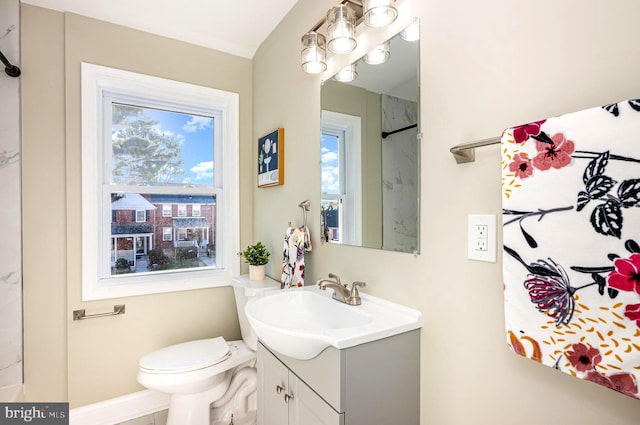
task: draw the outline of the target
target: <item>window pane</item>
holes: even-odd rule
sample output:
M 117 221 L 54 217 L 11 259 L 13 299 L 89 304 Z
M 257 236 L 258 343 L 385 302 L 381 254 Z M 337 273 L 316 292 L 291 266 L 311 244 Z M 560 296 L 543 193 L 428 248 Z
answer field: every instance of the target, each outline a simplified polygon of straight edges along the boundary
M 112 103 L 112 159 L 111 182 L 115 184 L 136 185 L 169 185 L 214 186 L 214 118 L 132 105 Z
M 339 139 L 336 135 L 322 134 L 321 141 L 322 145 L 321 150 L 321 169 L 322 174 L 321 187 L 322 193 L 329 194 L 340 194 L 340 168 L 339 145 Z
M 327 241 L 339 242 L 340 241 L 342 222 L 342 204 L 339 199 L 321 199 L 321 206 L 324 238 Z
M 136 273 L 145 273 L 166 270 L 174 270 L 216 266 L 215 248 L 216 204 L 216 195 L 131 194 L 119 194 L 113 193 L 111 197 L 111 215 L 114 219 L 111 225 L 111 274 Z M 195 203 L 199 204 L 201 213 L 199 217 L 166 217 L 163 213 L 165 205 L 177 204 L 179 208 Z

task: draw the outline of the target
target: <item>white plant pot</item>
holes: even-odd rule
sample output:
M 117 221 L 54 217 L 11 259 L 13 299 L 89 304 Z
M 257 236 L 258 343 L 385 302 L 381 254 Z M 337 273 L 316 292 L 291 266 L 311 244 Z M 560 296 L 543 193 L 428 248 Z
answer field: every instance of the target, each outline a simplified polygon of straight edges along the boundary
M 250 280 L 257 281 L 261 281 L 265 279 L 265 265 L 249 265 L 249 276 Z

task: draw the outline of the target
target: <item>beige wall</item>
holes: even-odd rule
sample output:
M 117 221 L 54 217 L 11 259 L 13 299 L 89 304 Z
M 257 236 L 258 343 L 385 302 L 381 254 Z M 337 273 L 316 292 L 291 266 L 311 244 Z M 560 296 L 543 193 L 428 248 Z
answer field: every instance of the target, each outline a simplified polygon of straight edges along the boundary
M 322 77 L 303 74 L 299 65 L 300 39 L 336 0 L 301 0 L 261 47 L 253 60 L 254 119 L 253 139 L 281 125 L 286 131 L 286 173 L 284 186 L 254 190 L 254 234 L 276 254 L 268 266 L 268 274 L 277 278 L 283 234 L 288 221 L 302 220 L 297 204 L 305 198 L 311 201 L 310 225 L 314 247 L 306 259 L 307 284 L 333 271 L 343 277 L 343 281 L 366 280 L 368 292 L 420 309 L 424 315 L 421 381 L 422 423 L 448 425 L 569 423 L 630 425 L 639 423 L 640 402 L 597 385 L 579 380 L 514 355 L 507 349 L 504 330 L 501 263 L 481 263 L 466 260 L 466 216 L 473 213 L 500 214 L 500 162 L 498 146 L 478 149 L 476 163 L 457 166 L 448 149 L 456 144 L 499 135 L 505 127 L 640 95 L 640 79 L 636 76 L 640 63 L 640 29 L 636 21 L 640 13 L 640 3 L 635 0 L 604 2 L 596 0 L 445 1 L 400 0 L 401 18 L 406 23 L 413 14 L 422 20 L 421 65 L 422 181 L 421 256 L 320 243 L 319 218 L 320 168 L 319 164 L 320 82 L 355 58 L 335 59 Z M 362 31 L 357 56 L 379 41 L 372 31 Z
M 77 406 L 138 390 L 134 375 L 138 357 L 151 349 L 175 342 L 222 333 L 227 338 L 238 337 L 231 291 L 225 288 L 87 303 L 80 302 L 79 177 L 79 61 L 86 61 L 239 92 L 241 105 L 241 202 L 242 244 L 262 239 L 274 254 L 267 271 L 277 279 L 284 230 L 288 221 L 301 221 L 300 200 L 311 199 L 313 215 L 309 216 L 315 250 L 307 257 L 307 279 L 309 283 L 331 271 L 340 274 L 345 281 L 366 280 L 369 292 L 422 310 L 425 322 L 422 334 L 422 423 L 451 425 L 567 423 L 632 425 L 640 415 L 640 403 L 593 384 L 583 382 L 511 354 L 505 346 L 500 265 L 466 261 L 466 215 L 472 213 L 500 213 L 499 149 L 495 146 L 478 150 L 476 163 L 457 166 L 448 151 L 454 144 L 498 135 L 504 127 L 639 95 L 640 29 L 636 24 L 640 4 L 635 0 L 499 1 L 475 2 L 400 0 L 401 16 L 419 15 L 423 23 L 421 47 L 421 121 L 425 135 L 422 148 L 422 254 L 415 259 L 412 255 L 319 243 L 319 124 L 320 81 L 351 60 L 334 61 L 324 77 L 309 76 L 299 70 L 299 39 L 336 0 L 301 0 L 250 61 L 80 17 L 22 4 L 22 74 L 25 351 L 25 383 L 28 400 L 68 401 Z M 254 140 L 277 127 L 285 127 L 287 167 L 284 186 L 256 189 Z M 106 311 L 119 302 L 127 303 L 126 316 L 79 322 L 71 321 L 71 310 Z M 378 40 L 363 40 L 356 56 Z
M 251 60 L 238 57 L 71 14 L 65 14 L 22 4 L 22 55 L 24 72 L 22 77 L 24 230 L 25 380 L 27 399 L 35 401 L 69 400 L 74 407 L 141 390 L 135 379 L 139 358 L 146 353 L 169 344 L 220 335 L 229 340 L 240 338 L 232 290 L 228 287 L 82 303 L 81 298 L 81 255 L 80 62 L 87 62 L 240 93 L 240 157 L 251 157 L 252 95 Z M 245 244 L 251 238 L 251 162 L 241 161 L 241 243 Z M 112 310 L 114 304 L 126 303 L 126 315 L 83 321 L 72 321 L 71 312 L 76 309 L 86 309 L 88 314 Z

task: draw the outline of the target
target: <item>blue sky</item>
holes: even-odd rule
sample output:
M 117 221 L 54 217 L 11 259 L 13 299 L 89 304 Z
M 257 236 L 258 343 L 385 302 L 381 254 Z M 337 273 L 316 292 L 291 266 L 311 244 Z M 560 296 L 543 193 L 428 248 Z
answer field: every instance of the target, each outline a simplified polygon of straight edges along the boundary
M 338 143 L 338 138 L 332 135 L 322 134 L 321 139 L 322 148 L 321 149 L 321 175 L 321 189 L 322 193 L 333 194 L 339 194 L 339 166 Z
M 158 122 L 155 128 L 167 136 L 172 137 L 182 145 L 183 175 L 170 183 L 201 185 L 214 185 L 214 146 L 213 142 L 214 134 L 214 122 L 213 118 L 148 108 L 144 108 L 144 115 Z

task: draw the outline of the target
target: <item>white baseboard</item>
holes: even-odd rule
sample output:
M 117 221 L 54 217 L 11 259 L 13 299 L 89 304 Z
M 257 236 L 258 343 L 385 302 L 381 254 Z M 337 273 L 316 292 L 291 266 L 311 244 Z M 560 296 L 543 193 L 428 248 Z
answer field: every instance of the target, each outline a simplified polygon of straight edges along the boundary
M 161 393 L 149 390 L 144 390 L 138 392 L 73 409 L 70 412 L 70 425 L 113 425 L 157 412 L 168 408 L 170 397 L 166 394 Z

